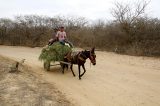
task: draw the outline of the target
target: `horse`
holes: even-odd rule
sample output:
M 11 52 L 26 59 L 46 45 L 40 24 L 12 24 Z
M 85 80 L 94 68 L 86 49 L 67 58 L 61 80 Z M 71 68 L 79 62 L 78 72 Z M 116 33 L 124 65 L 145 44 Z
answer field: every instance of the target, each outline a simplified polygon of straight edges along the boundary
M 70 67 L 71 70 L 74 77 L 75 77 L 75 74 L 73 70 L 73 64 L 77 64 L 78 65 L 79 75 L 79 81 L 83 75 L 84 75 L 86 71 L 85 66 L 86 60 L 89 58 L 92 64 L 95 65 L 96 65 L 96 58 L 95 49 L 94 47 L 90 50 L 86 50 L 78 52 L 70 52 L 66 54 L 64 58 L 64 62 L 67 62 L 71 64 Z M 63 71 L 62 71 L 64 74 L 64 69 L 69 67 L 68 66 L 67 64 L 63 64 L 62 67 Z M 81 75 L 81 67 L 82 67 L 84 71 Z

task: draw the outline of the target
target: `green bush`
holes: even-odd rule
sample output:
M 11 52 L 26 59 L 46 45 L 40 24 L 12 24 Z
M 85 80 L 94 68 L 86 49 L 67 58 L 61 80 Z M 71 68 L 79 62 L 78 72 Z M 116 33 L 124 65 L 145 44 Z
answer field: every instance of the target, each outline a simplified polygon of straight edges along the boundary
M 63 61 L 64 56 L 69 52 L 71 51 L 71 48 L 65 45 L 60 44 L 62 43 L 57 42 L 53 44 L 53 45 L 45 47 L 46 48 L 43 48 L 39 57 L 39 60 L 46 62 L 50 62 L 53 61 L 51 62 L 59 61 Z

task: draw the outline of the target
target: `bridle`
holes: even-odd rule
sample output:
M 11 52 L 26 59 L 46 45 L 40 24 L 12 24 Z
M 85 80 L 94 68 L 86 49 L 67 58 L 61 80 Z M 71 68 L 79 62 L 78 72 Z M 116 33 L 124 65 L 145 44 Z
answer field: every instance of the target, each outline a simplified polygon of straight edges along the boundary
M 91 52 L 90 50 L 90 54 L 89 58 L 91 62 L 91 63 L 95 64 L 96 63 L 95 59 L 96 55 L 91 53 Z
M 91 53 L 91 51 L 89 51 L 89 57 L 88 57 L 81 52 L 78 54 L 78 58 L 82 61 L 86 62 L 86 59 L 89 58 L 92 64 L 96 64 L 96 63 L 95 59 L 96 55 Z

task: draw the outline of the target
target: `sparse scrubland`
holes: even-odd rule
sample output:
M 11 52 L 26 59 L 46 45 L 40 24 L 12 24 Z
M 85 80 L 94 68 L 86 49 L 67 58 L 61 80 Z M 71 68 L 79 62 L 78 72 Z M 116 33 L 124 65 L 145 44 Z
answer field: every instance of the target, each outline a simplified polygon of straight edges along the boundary
M 46 45 L 48 41 L 52 36 L 54 31 L 54 28 L 61 25 L 65 26 L 68 38 L 75 46 L 81 47 L 85 47 L 96 46 L 96 48 L 103 50 L 112 51 L 119 53 L 133 55 L 157 56 L 160 56 L 160 46 L 158 46 L 160 43 L 160 20 L 157 18 L 150 17 L 146 15 L 145 11 L 149 3 L 145 1 L 141 1 L 143 2 L 134 3 L 135 5 L 126 4 L 120 3 L 115 3 L 115 7 L 111 8 L 111 13 L 115 19 L 108 21 L 99 20 L 95 21 L 90 25 L 90 21 L 82 17 L 57 17 L 59 16 L 52 17 L 33 15 L 17 16 L 13 19 L 1 18 L 0 21 L 0 44 L 7 45 L 13 45 L 28 46 L 33 47 Z

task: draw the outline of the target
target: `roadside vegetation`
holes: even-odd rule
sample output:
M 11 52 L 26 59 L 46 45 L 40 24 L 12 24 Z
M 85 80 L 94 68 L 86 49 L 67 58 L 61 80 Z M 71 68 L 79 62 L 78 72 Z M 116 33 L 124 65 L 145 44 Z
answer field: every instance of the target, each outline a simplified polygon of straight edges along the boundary
M 160 56 L 160 19 L 147 16 L 145 11 L 150 2 L 140 1 L 135 3 L 130 4 L 120 3 L 116 2 L 114 6 L 116 6 L 111 9 L 111 13 L 115 20 L 108 21 L 98 20 L 90 24 L 90 21 L 82 17 L 57 17 L 59 16 L 52 17 L 33 15 L 17 16 L 13 19 L 1 18 L 0 21 L 0 44 L 7 45 L 11 45 L 16 46 L 16 45 L 33 47 L 46 45 L 48 41 L 52 36 L 55 27 L 62 25 L 64 25 L 69 39 L 75 46 L 80 47 L 87 47 L 94 46 L 99 49 L 103 50 L 112 51 L 119 53 L 133 55 L 157 56 Z

